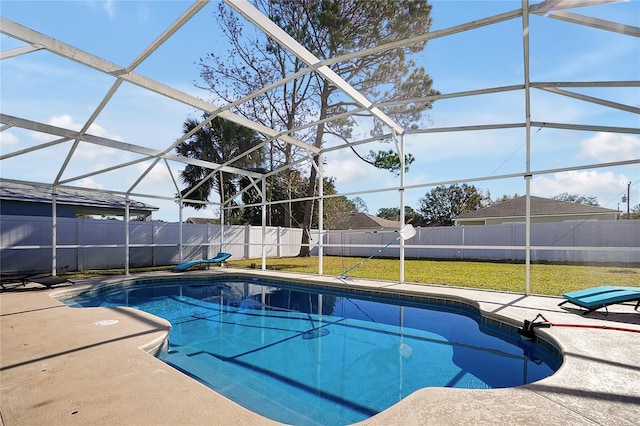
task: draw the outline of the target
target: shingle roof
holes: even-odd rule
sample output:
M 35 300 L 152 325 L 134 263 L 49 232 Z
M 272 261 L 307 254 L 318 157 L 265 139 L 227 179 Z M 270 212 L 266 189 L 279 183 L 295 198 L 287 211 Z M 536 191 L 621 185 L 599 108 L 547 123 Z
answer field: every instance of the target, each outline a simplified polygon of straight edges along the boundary
M 350 215 L 348 225 L 350 229 L 378 229 L 382 228 L 389 229 L 396 229 L 400 227 L 399 221 L 394 221 L 385 219 L 365 213 L 358 213 Z
M 126 200 L 124 197 L 96 191 L 58 187 L 56 190 L 57 196 L 56 202 L 60 204 L 80 206 L 94 208 L 117 209 L 124 209 Z M 41 203 L 52 203 L 52 189 L 50 186 L 38 185 L 27 183 L 19 183 L 11 181 L 0 180 L 0 200 Z M 140 211 L 155 211 L 159 208 L 134 200 L 130 200 L 130 209 Z
M 531 216 L 565 215 L 588 214 L 610 214 L 618 211 L 616 210 L 595 206 L 549 199 L 540 197 L 531 196 Z M 455 219 L 489 218 L 504 217 L 516 217 L 525 216 L 526 200 L 525 195 L 517 198 L 457 216 Z

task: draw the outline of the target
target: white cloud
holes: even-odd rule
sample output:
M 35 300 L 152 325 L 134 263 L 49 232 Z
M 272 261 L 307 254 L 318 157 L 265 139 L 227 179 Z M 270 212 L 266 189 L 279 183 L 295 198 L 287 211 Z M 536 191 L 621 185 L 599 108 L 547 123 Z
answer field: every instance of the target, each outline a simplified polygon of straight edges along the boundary
M 169 171 L 163 162 L 159 162 L 146 174 L 144 178 L 135 189 L 134 192 L 141 192 L 158 195 L 169 196 L 174 196 L 177 191 L 175 187 L 174 180 L 179 184 L 180 180 L 178 175 L 179 171 L 174 168 L 170 169 L 174 179 L 172 181 Z M 147 161 L 147 162 L 138 163 L 135 167 L 138 176 L 142 176 L 142 173 L 146 172 L 151 163 Z
M 107 164 L 103 161 L 110 158 L 114 159 L 117 156 L 119 160 L 124 161 L 130 157 L 128 154 L 122 151 L 114 151 L 108 148 L 86 143 L 80 143 L 73 154 L 73 157 L 82 160 L 92 160 L 91 169 L 99 169 L 107 167 Z
M 121 136 L 117 135 L 110 134 L 108 131 L 101 126 L 94 123 L 92 124 L 91 124 L 87 132 L 89 134 L 97 136 L 103 137 L 120 141 L 122 141 L 122 140 Z
M 551 177 L 542 176 L 534 178 L 531 185 L 531 191 L 532 195 L 544 197 L 548 198 L 563 193 L 575 195 L 595 196 L 601 206 L 609 208 L 616 208 L 619 197 L 626 191 L 626 182 L 630 180 L 624 175 L 611 172 L 585 171 L 570 171 L 568 172 L 556 173 Z
M 141 22 L 147 22 L 149 18 L 149 11 L 147 7 L 143 4 L 141 4 L 138 9 L 138 13 L 139 19 Z
M 74 157 L 86 160 L 106 159 L 109 158 L 114 159 L 117 154 L 121 161 L 126 161 L 131 159 L 131 154 L 123 151 L 115 151 L 112 149 L 96 145 L 81 142 L 74 153 Z M 54 116 L 48 120 L 48 124 L 70 130 L 78 131 L 82 128 L 82 124 L 75 122 L 71 116 L 67 114 L 59 116 Z M 100 125 L 93 123 L 87 132 L 89 134 L 116 140 L 122 140 L 120 136 L 111 134 Z M 54 137 L 50 135 L 39 133 L 34 133 L 34 138 L 41 141 L 50 141 Z M 93 164 L 93 169 L 100 166 L 97 164 Z
M 69 130 L 78 131 L 82 129 L 83 125 L 74 121 L 74 120 L 69 114 L 63 114 L 59 116 L 53 116 L 48 120 L 47 124 Z M 105 128 L 95 123 L 93 123 L 88 129 L 87 134 L 98 136 L 115 140 L 122 141 L 121 136 L 109 133 Z M 57 138 L 55 137 L 44 133 L 32 132 L 33 139 L 43 142 L 48 142 Z
M 11 133 L 10 133 L 6 131 L 2 131 L 4 132 L 0 132 L 0 146 L 3 150 L 13 146 L 15 146 L 19 144 L 19 138 Z
M 115 15 L 115 2 L 112 0 L 106 0 L 103 5 L 103 8 L 107 13 L 110 19 L 113 19 Z
M 74 130 L 80 130 L 83 125 L 75 122 L 71 116 L 65 114 L 61 116 L 54 116 L 49 120 L 49 124 L 56 126 Z M 123 140 L 120 136 L 111 134 L 105 129 L 101 126 L 93 122 L 90 126 L 87 132 L 89 134 L 101 137 L 117 140 Z
M 81 126 L 80 124 L 74 122 L 72 117 L 68 114 L 64 114 L 60 116 L 54 116 L 49 119 L 48 124 L 59 127 L 75 130 L 80 130 Z
M 84 4 L 94 9 L 101 5 L 103 10 L 106 12 L 110 19 L 113 19 L 115 16 L 115 4 L 114 0 L 98 0 L 100 1 L 92 0 L 85 0 Z
M 162 182 L 169 178 L 168 171 L 163 161 L 155 165 L 145 176 L 145 182 L 154 183 Z M 145 172 L 146 172 L 150 165 L 150 162 L 137 163 L 136 168 L 140 175 Z
M 627 160 L 640 158 L 640 137 L 632 135 L 627 135 L 599 132 L 595 136 L 581 141 L 582 149 L 581 154 L 586 157 L 595 159 L 601 162 L 609 162 Z
M 100 189 L 104 189 L 104 185 L 98 183 L 93 180 L 94 179 L 88 178 L 84 178 L 75 182 L 74 181 L 74 186 L 78 186 L 83 188 Z
M 325 165 L 323 170 L 325 176 L 336 177 L 336 184 L 345 184 L 355 182 L 362 182 L 371 177 L 365 165 L 361 160 L 355 159 L 356 160 L 349 159 L 345 160 L 336 157 L 329 160 L 327 164 Z

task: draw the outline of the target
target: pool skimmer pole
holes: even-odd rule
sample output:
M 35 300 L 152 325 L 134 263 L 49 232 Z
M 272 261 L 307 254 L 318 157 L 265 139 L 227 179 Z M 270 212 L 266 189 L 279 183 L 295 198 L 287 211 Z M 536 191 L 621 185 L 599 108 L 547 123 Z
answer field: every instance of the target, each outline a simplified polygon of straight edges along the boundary
M 341 273 L 338 278 L 343 279 L 348 279 L 348 273 L 357 268 L 374 257 L 380 253 L 386 248 L 401 239 L 405 241 L 413 237 L 416 233 L 415 228 L 410 224 L 405 224 L 398 232 L 399 236 L 375 252 L 367 258 L 361 261 L 357 264 L 346 270 Z

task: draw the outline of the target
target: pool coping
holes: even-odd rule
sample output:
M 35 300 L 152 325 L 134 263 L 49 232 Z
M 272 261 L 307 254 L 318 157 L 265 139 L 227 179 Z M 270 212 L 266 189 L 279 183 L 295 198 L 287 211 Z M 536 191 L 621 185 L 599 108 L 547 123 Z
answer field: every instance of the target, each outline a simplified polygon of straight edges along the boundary
M 454 287 L 364 280 L 250 269 L 215 268 L 178 274 L 164 272 L 97 278 L 50 290 L 32 286 L 0 294 L 1 321 L 0 350 L 0 421 L 5 425 L 54 423 L 105 424 L 271 424 L 275 423 L 241 407 L 150 355 L 163 347 L 170 325 L 165 321 L 129 308 L 71 308 L 56 299 L 56 295 L 105 282 L 209 275 L 260 278 L 340 288 L 349 287 L 381 293 L 403 294 L 465 302 L 478 307 L 485 318 L 516 327 L 540 313 L 557 326 L 536 330 L 536 334 L 561 350 L 565 361 L 556 374 L 535 383 L 514 388 L 486 390 L 439 388 L 420 389 L 388 409 L 362 422 L 369 425 L 412 424 L 512 424 L 634 424 L 640 415 L 640 340 L 637 333 L 623 330 L 640 330 L 640 313 L 629 304 L 610 306 L 608 316 L 596 312 L 583 316 L 577 308 L 556 306 L 563 299 Z M 99 322 L 109 319 L 119 321 L 112 326 L 97 326 Z

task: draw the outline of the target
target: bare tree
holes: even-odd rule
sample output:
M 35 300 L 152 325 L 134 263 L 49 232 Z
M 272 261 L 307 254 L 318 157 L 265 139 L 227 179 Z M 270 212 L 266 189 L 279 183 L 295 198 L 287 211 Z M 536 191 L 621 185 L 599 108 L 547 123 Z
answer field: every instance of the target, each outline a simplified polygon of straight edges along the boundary
M 431 5 L 425 0 L 295 0 L 256 0 L 257 7 L 317 57 L 323 60 L 359 51 L 426 32 L 431 26 Z M 237 106 L 236 111 L 271 128 L 291 132 L 294 137 L 321 149 L 326 138 L 331 136 L 349 143 L 355 121 L 344 118 L 331 118 L 360 107 L 350 98 L 345 96 L 337 87 L 314 72 L 300 72 L 300 76 Z M 237 100 L 305 69 L 306 65 L 292 53 L 255 31 L 247 30 L 235 14 L 221 4 L 218 10 L 218 19 L 230 43 L 230 50 L 222 54 L 211 53 L 200 62 L 202 76 L 208 88 L 219 98 L 226 102 Z M 422 42 L 409 46 L 355 57 L 331 65 L 331 69 L 374 103 L 423 98 L 437 93 L 432 88 L 432 81 L 423 68 L 407 58 L 408 53 L 424 50 L 426 43 Z M 430 102 L 400 103 L 382 109 L 404 127 L 417 125 L 424 110 L 431 107 Z M 398 155 L 391 151 L 360 153 L 351 148 L 361 159 L 375 166 L 397 172 L 400 163 Z M 272 170 L 282 165 L 292 164 L 298 154 L 294 147 L 273 142 L 269 164 Z M 312 226 L 313 199 L 316 195 L 317 167 L 310 167 L 303 226 L 307 230 Z M 300 256 L 309 256 L 308 233 L 303 233 Z M 374 121 L 373 134 L 383 134 L 382 123 Z M 304 125 L 315 120 L 320 123 L 309 128 Z M 407 165 L 414 157 L 406 156 Z M 319 159 L 315 157 L 312 162 L 318 164 Z M 366 111 L 359 115 L 369 117 Z

